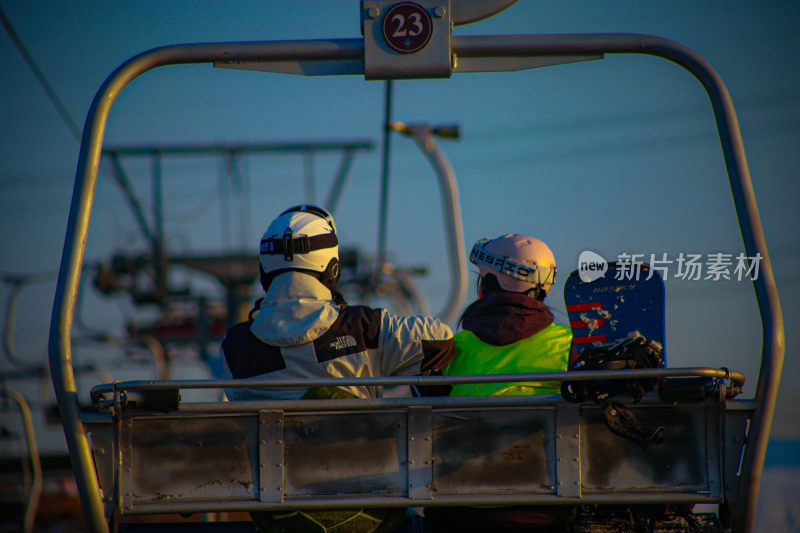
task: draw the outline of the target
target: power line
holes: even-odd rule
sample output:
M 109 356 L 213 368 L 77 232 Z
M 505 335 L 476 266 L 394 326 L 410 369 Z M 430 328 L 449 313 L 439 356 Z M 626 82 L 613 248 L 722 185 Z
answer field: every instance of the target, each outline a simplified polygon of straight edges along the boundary
M 81 137 L 81 131 L 76 122 L 74 121 L 43 73 L 27 50 L 0 6 L 0 20 L 5 28 L 9 36 L 38 81 L 55 107 L 57 111 L 72 133 L 76 140 L 80 141 Z
M 522 124 L 510 125 L 496 122 L 492 125 L 503 130 L 486 131 L 488 135 L 495 136 L 502 139 L 509 138 L 518 138 L 534 135 L 546 135 L 549 139 L 557 135 L 564 137 L 583 133 L 606 132 L 609 124 L 618 129 L 631 125 L 639 127 L 651 124 L 675 124 L 684 121 L 693 121 L 706 120 L 714 115 L 710 105 L 697 103 L 685 105 L 649 109 L 645 111 L 627 110 L 623 111 L 611 110 L 569 119 L 558 118 L 545 121 L 532 121 Z M 782 111 L 785 118 L 786 107 L 791 111 L 800 109 L 800 99 L 797 88 L 789 91 L 770 94 L 754 94 L 741 98 L 736 107 L 739 117 L 752 112 L 763 113 L 773 111 Z
M 616 157 L 633 152 L 639 155 L 654 151 L 666 151 L 672 149 L 690 149 L 701 145 L 718 148 L 718 138 L 693 129 L 682 132 L 655 132 L 651 135 L 622 139 L 609 137 L 601 139 L 583 138 L 578 143 L 568 146 L 560 145 L 537 149 L 537 137 L 542 137 L 543 133 L 537 132 L 520 137 L 519 142 L 526 147 L 496 156 L 498 143 L 508 145 L 502 133 L 487 132 L 484 146 L 482 150 L 450 155 L 463 168 L 469 168 L 473 172 L 460 172 L 459 177 L 479 172 L 485 177 L 487 172 L 508 173 L 522 168 L 527 169 L 531 160 L 535 160 L 538 167 L 562 164 L 571 157 L 578 156 L 585 160 L 592 160 L 601 157 Z M 780 117 L 748 128 L 746 134 L 762 140 L 774 139 L 796 133 L 797 121 L 792 117 Z M 17 218 L 21 212 L 33 220 L 53 216 L 54 210 L 63 205 L 52 202 L 47 198 L 37 196 L 38 206 L 48 208 L 33 213 L 27 206 L 19 204 L 18 197 L 13 204 L 4 206 L 0 219 Z M 170 213 L 166 216 L 171 223 L 185 222 L 194 218 L 215 201 L 213 187 L 200 200 L 198 205 L 185 213 Z M 50 185 L 60 182 L 59 178 L 37 177 L 36 185 Z M 19 180 L 14 177 L 8 180 L 0 179 L 0 190 L 7 189 Z M 173 181 L 196 179 L 194 173 L 172 176 Z M 576 133 L 585 133 L 585 130 L 575 129 Z M 613 129 L 608 132 L 616 134 L 619 130 Z

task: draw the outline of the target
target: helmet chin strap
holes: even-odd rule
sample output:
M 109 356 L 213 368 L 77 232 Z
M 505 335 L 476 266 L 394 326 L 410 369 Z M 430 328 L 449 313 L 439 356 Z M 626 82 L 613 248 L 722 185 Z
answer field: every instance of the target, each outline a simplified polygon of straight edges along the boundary
M 542 286 L 538 286 L 533 288 L 526 292 L 527 295 L 533 299 L 543 302 L 547 295 L 547 293 Z

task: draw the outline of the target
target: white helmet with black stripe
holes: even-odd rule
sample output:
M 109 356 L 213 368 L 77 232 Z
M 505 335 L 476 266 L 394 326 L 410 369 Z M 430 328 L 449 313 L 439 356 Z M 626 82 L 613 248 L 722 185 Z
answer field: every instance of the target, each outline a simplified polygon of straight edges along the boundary
M 260 244 L 260 261 L 262 285 L 266 289 L 265 281 L 284 271 L 298 271 L 311 273 L 317 277 L 329 288 L 334 288 L 339 281 L 340 271 L 338 256 L 338 241 L 335 224 L 329 212 L 317 205 L 303 204 L 285 210 L 272 221 L 263 235 Z

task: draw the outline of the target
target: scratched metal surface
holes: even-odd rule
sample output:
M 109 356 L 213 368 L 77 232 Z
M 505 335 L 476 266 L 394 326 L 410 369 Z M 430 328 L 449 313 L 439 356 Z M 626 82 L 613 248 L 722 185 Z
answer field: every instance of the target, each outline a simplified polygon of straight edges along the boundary
M 664 426 L 664 442 L 658 445 L 650 444 L 646 450 L 633 442 L 612 433 L 605 424 L 602 410 L 598 407 L 584 407 L 581 412 L 581 448 L 582 484 L 584 492 L 657 491 L 673 490 L 680 492 L 694 491 L 705 493 L 719 490 L 719 486 L 712 486 L 719 479 L 719 466 L 716 461 L 715 449 L 719 449 L 719 435 L 718 420 L 715 416 L 709 422 L 705 404 L 676 406 L 648 406 L 630 407 L 641 423 L 654 426 L 659 425 Z
M 132 419 L 131 448 L 122 451 L 130 456 L 130 471 L 124 458 L 122 476 L 130 478 L 129 493 L 122 496 L 131 498 L 133 503 L 168 501 L 237 500 L 258 500 L 258 419 L 254 416 L 216 416 L 149 419 Z
M 285 492 L 287 497 L 362 494 L 389 495 L 404 495 L 407 490 L 407 445 L 406 436 L 408 415 L 405 411 L 371 413 L 362 412 L 348 413 L 291 415 L 284 418 L 285 454 Z
M 496 493 L 551 492 L 555 484 L 555 410 L 550 408 L 486 410 L 484 411 L 437 411 L 433 418 L 433 466 L 433 487 L 436 495 L 461 494 L 473 492 Z

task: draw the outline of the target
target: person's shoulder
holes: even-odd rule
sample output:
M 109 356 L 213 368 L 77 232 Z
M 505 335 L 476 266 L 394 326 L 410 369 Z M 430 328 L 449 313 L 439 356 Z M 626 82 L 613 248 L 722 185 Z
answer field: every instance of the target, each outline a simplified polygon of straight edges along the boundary
M 336 320 L 323 334 L 313 341 L 318 356 L 326 360 L 328 356 L 320 354 L 330 354 L 337 357 L 345 354 L 342 350 L 352 353 L 369 348 L 374 349 L 378 347 L 382 326 L 380 310 L 364 306 L 357 305 L 343 307 Z M 332 346 L 334 351 L 329 351 Z
M 253 349 L 254 346 L 260 348 L 263 343 L 253 333 L 251 329 L 252 322 L 241 322 L 229 327 L 222 342 L 222 346 L 226 353 L 233 351 L 237 352 L 244 350 Z
M 229 340 L 245 338 L 253 335 L 250 329 L 251 323 L 249 322 L 241 322 L 229 327 L 224 338 Z
M 563 333 L 572 333 L 571 327 L 568 325 L 553 321 L 548 327 L 559 331 Z
M 348 305 L 341 310 L 338 320 L 341 321 L 356 321 L 379 322 L 384 311 L 379 308 L 374 308 L 363 305 Z
M 267 344 L 258 339 L 250 329 L 251 322 L 242 322 L 234 325 L 229 328 L 222 342 L 222 350 L 227 364 L 232 376 L 236 379 L 244 379 L 287 368 L 286 363 L 282 355 L 280 347 Z
M 428 315 L 395 315 L 388 312 L 384 312 L 383 321 L 387 328 L 400 334 L 423 339 L 451 339 L 453 336 L 453 332 L 447 323 L 436 317 Z

